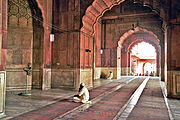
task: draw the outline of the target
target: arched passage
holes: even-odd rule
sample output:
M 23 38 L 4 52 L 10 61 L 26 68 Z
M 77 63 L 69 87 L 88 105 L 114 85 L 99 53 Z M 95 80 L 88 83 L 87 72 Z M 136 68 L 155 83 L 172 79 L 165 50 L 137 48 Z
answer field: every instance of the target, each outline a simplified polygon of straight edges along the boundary
M 27 64 L 31 63 L 32 69 L 32 73 L 28 78 L 28 84 L 27 82 L 28 89 L 35 88 L 42 88 L 42 84 L 43 72 L 42 68 L 43 64 L 44 56 L 44 24 L 44 19 L 42 18 L 45 18 L 37 2 L 37 1 L 30 0 L 18 1 L 12 0 L 8 0 L 8 6 L 7 4 L 8 10 L 8 17 L 7 28 L 8 26 L 7 51 L 6 67 L 7 73 L 7 88 L 8 90 L 17 89 L 22 89 L 26 88 L 26 72 L 23 71 L 23 68 L 27 67 Z
M 29 1 L 30 8 L 31 8 L 33 23 L 33 35 L 32 58 L 32 88 L 40 89 L 42 88 L 43 80 L 43 69 L 42 67 L 44 63 L 43 64 L 44 56 L 43 54 L 44 50 L 44 42 L 45 35 L 44 37 L 45 31 L 44 27 L 45 25 L 45 21 L 47 21 L 43 18 L 45 17 L 41 5 L 40 6 L 39 1 Z
M 159 76 L 159 72 L 161 69 L 161 56 L 161 47 L 159 42 L 160 40 L 151 32 L 141 28 L 135 28 L 135 30 L 132 34 L 131 30 L 126 33 L 122 36 L 121 37 L 118 43 L 119 48 L 121 48 L 121 51 L 116 51 L 119 52 L 121 55 L 121 74 L 124 75 L 130 75 L 130 56 L 131 50 L 134 46 L 143 41 L 148 43 L 152 45 L 156 50 L 157 55 L 156 59 L 157 67 L 156 65 L 157 71 L 156 69 L 158 77 Z
M 123 0 L 125 1 L 117 1 L 99 0 L 95 0 L 92 5 L 88 7 L 82 19 L 83 27 L 82 25 L 81 32 L 80 43 L 82 43 L 80 46 L 80 66 L 81 70 L 85 70 L 86 66 L 91 66 L 89 65 L 84 65 L 87 64 L 83 62 L 84 59 L 88 59 L 88 60 L 92 59 L 93 60 L 89 62 L 92 67 L 88 68 L 93 70 L 85 73 L 87 74 L 92 73 L 92 77 L 88 80 L 82 79 L 80 77 L 80 83 L 83 80 L 88 81 L 92 81 L 93 79 L 92 78 L 97 78 L 101 77 L 102 69 L 107 75 L 109 71 L 114 71 L 114 78 L 118 78 L 116 77 L 119 76 L 119 72 L 121 68 L 122 67 L 119 67 L 121 61 L 120 58 L 119 53 L 117 53 L 117 46 L 118 48 L 116 41 L 118 39 L 115 37 L 119 37 L 123 34 L 120 33 L 120 34 L 114 31 L 117 27 L 106 27 L 102 24 L 106 24 L 107 22 L 103 23 L 103 21 L 107 21 L 109 19 L 113 21 L 120 20 L 124 17 L 122 16 L 118 16 L 114 18 L 110 17 L 106 19 L 104 16 L 105 13 L 109 11 L 113 12 L 113 8 L 120 5 L 125 3 L 126 2 L 131 2 L 131 4 L 136 4 L 132 2 L 134 1 Z M 162 17 L 161 10 L 159 9 L 154 9 L 158 7 L 158 3 L 156 3 L 151 6 L 151 4 L 146 1 L 136 2 L 140 7 L 144 8 L 144 6 L 149 6 L 145 8 L 146 10 L 150 12 L 146 14 L 149 15 L 153 15 L 157 17 L 158 18 Z M 105 34 L 102 31 L 106 29 L 110 29 L 109 32 L 115 36 L 113 39 L 116 39 L 113 43 L 108 43 L 113 46 L 102 46 L 102 44 L 106 44 L 103 39 L 110 38 L 111 36 L 110 34 L 108 37 L 104 38 Z M 91 53 L 88 53 L 88 55 L 86 55 L 85 49 L 91 49 Z M 162 33 L 161 33 L 157 35 L 162 41 Z M 153 31 L 153 28 L 148 28 L 148 32 Z M 131 26 L 132 25 L 127 25 L 127 29 L 130 30 Z M 125 32 L 126 33 L 122 36 L 127 38 L 128 34 Z M 88 41 L 90 45 L 85 46 L 84 42 L 85 43 L 87 43 Z M 158 30 L 162 31 L 160 30 L 162 26 L 160 25 Z M 131 13 L 130 17 L 133 17 L 132 12 Z M 122 49 L 120 45 L 118 49 Z M 100 51 L 104 51 L 101 55 Z M 114 56 L 116 57 L 114 60 Z M 83 72 L 83 74 L 82 75 L 86 72 Z M 139 16 L 139 14 L 136 15 Z M 145 28 L 147 27 L 146 25 Z M 122 42 L 124 41 L 119 41 Z M 92 45 L 94 46 L 89 46 Z
M 143 75 L 146 76 L 156 76 L 155 72 L 157 72 L 153 69 L 153 65 L 151 61 L 143 63 L 143 70 L 142 68 L 143 72 Z
M 130 52 L 130 75 L 134 75 L 138 76 L 138 75 L 140 76 L 149 75 L 153 73 L 155 74 L 155 73 L 160 70 L 159 69 L 157 63 L 158 62 L 157 59 L 157 51 L 154 46 L 153 46 L 147 42 L 146 42 L 142 40 L 142 41 L 137 43 L 132 46 L 134 47 L 131 47 Z M 145 74 L 145 73 L 149 73 L 150 74 Z M 143 66 L 146 65 L 146 67 Z M 149 64 L 146 64 L 147 63 Z

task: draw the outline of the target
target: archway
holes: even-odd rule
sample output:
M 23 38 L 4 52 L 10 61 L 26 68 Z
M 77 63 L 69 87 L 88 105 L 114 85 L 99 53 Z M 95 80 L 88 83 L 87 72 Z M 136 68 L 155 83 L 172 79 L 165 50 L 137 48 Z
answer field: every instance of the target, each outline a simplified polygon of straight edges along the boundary
M 151 75 L 152 77 L 152 74 L 155 74 L 158 68 L 156 68 L 157 66 L 156 67 L 157 62 L 156 58 L 157 56 L 156 49 L 150 44 L 143 41 L 139 43 L 138 43 L 132 47 L 130 54 L 130 75 L 142 76 L 146 75 L 147 76 Z
M 155 76 L 156 75 L 155 71 L 156 73 L 156 69 L 154 69 L 155 67 L 152 63 L 148 62 L 147 62 L 143 64 L 143 70 L 144 76 Z
M 7 51 L 6 67 L 7 73 L 7 90 L 18 89 L 25 89 L 26 87 L 26 74 L 23 70 L 23 68 L 27 67 L 27 64 L 31 64 L 33 69 L 31 74 L 28 78 L 28 84 L 27 82 L 28 89 L 35 88 L 41 88 L 42 86 L 42 76 L 43 74 L 41 69 L 43 64 L 43 59 L 44 37 L 43 16 L 41 10 L 38 5 L 39 4 L 35 1 L 29 0 L 20 1 L 10 0 L 8 2 L 8 23 L 7 28 L 8 26 Z
M 122 48 L 121 51 L 116 51 L 119 52 L 121 55 L 121 74 L 124 75 L 130 75 L 131 73 L 131 66 L 130 68 L 131 61 L 131 57 L 130 53 L 133 51 L 131 51 L 134 46 L 144 41 L 145 42 L 150 44 L 155 48 L 156 52 L 156 68 L 157 76 L 161 75 L 160 74 L 161 66 L 161 50 L 160 41 L 157 37 L 156 35 L 149 31 L 145 29 L 139 28 L 135 28 L 135 30 L 132 34 L 131 30 L 130 30 L 122 36 L 121 37 L 118 43 L 119 47 Z M 141 74 L 143 74 L 142 72 Z
M 123 4 L 127 2 L 131 2 L 131 4 L 135 4 L 131 1 L 126 0 L 124 1 L 111 1 L 113 2 L 107 1 L 95 0 L 91 6 L 87 9 L 85 14 L 82 19 L 83 25 L 81 29 L 81 35 L 80 39 L 81 43 L 85 43 L 91 40 L 91 44 L 95 47 L 87 48 L 93 50 L 89 55 L 93 56 L 88 58 L 92 58 L 92 66 L 91 64 L 94 73 L 92 73 L 92 79 L 89 81 L 92 81 L 94 77 L 96 79 L 100 77 L 103 70 L 103 73 L 108 74 L 109 71 L 113 71 L 115 77 L 113 78 L 117 78 L 120 77 L 120 72 L 122 69 L 120 65 L 122 61 L 121 57 L 121 53 L 117 52 L 118 47 L 118 51 L 123 49 L 121 45 L 126 38 L 130 36 L 129 35 L 133 34 L 139 31 L 139 33 L 148 33 L 152 35 L 150 36 L 158 39 L 156 40 L 163 40 L 162 35 L 163 37 L 162 33 L 161 29 L 162 25 L 161 22 L 158 30 L 161 32 L 161 33 L 156 35 L 152 32 L 154 28 L 148 28 L 149 25 L 145 26 L 145 25 L 141 28 L 140 27 L 136 27 L 134 32 L 133 33 L 130 29 L 132 28 L 132 23 L 128 25 L 126 25 L 126 29 L 128 29 L 128 33 L 127 30 L 122 32 L 124 32 L 123 36 L 121 32 L 117 33 L 117 27 L 109 27 L 108 28 L 102 25 L 107 23 L 108 19 L 112 21 L 114 20 L 114 26 L 116 26 L 117 21 L 121 21 L 125 17 L 133 17 L 137 15 L 139 17 L 144 15 L 148 15 L 153 16 L 155 17 L 157 21 L 161 21 L 159 16 L 159 12 L 155 10 L 151 7 L 145 7 L 147 13 L 145 14 L 136 14 L 134 15 L 132 11 L 130 15 L 120 15 L 113 17 L 104 17 L 104 14 L 108 12 L 109 11 L 113 11 L 112 9 Z M 101 39 L 104 39 L 105 34 L 101 33 L 106 29 L 110 29 L 108 33 L 112 33 L 115 37 L 112 37 L 115 39 L 114 43 L 109 43 L 110 46 L 102 45 L 103 44 L 107 44 Z M 83 61 L 86 53 L 85 52 L 85 47 L 83 44 L 80 49 L 81 49 L 80 54 L 80 59 L 82 62 L 80 63 L 82 67 L 80 68 L 84 69 Z M 137 2 L 136 5 L 137 5 L 142 8 L 144 8 L 143 2 L 141 3 Z M 159 42 L 155 41 L 155 43 L 159 48 Z M 121 38 L 117 44 L 116 42 L 117 38 Z M 108 35 L 110 36 L 105 38 L 109 38 L 113 36 Z M 134 20 L 133 23 L 137 23 Z M 147 29 L 141 29 L 145 27 Z M 116 57 L 114 60 L 114 56 Z M 116 46 L 113 45 L 116 44 Z M 89 74 L 89 72 L 86 73 Z M 80 81 L 82 81 L 81 78 Z M 85 73 L 84 71 L 83 74 Z
M 38 89 L 42 89 L 43 79 L 43 67 L 42 67 L 44 63 L 43 64 L 44 56 L 43 54 L 44 50 L 44 34 L 45 32 L 44 27 L 46 23 L 44 18 L 43 20 L 43 18 L 44 16 L 42 8 L 39 7 L 41 7 L 39 1 L 36 2 L 36 1 L 29 0 L 29 5 L 31 9 L 33 22 L 33 35 L 32 58 L 32 88 Z

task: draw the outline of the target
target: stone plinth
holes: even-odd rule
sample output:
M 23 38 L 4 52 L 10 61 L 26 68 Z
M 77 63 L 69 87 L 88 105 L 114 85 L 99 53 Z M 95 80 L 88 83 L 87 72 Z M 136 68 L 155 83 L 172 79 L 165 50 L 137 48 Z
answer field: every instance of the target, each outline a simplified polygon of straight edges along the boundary
M 43 77 L 42 90 L 46 90 L 51 89 L 51 69 L 44 69 L 43 72 Z
M 0 71 L 0 119 L 2 115 L 3 116 L 5 112 L 5 100 L 6 86 L 6 72 L 4 71 Z
M 107 68 L 109 67 L 105 67 L 101 68 L 101 78 L 107 78 L 110 74 L 110 70 L 113 74 L 113 78 L 111 79 L 117 79 L 117 68 L 115 67 Z
M 86 87 L 90 88 L 93 87 L 92 74 L 92 69 L 90 68 L 86 68 L 88 69 L 80 69 L 80 83 L 85 83 Z
M 122 67 L 121 70 L 121 74 L 122 76 L 126 76 L 130 75 L 130 67 Z
M 180 71 L 168 71 L 167 76 L 167 96 L 170 97 L 176 98 L 180 98 Z

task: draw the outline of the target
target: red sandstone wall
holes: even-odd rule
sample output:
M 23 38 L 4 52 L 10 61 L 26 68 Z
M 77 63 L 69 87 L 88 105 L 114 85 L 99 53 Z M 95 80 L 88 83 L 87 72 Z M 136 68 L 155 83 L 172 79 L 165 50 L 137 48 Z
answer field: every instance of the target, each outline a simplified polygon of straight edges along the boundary
M 53 28 L 53 32 L 55 36 L 54 42 L 52 42 L 52 79 L 51 84 L 53 88 L 57 88 L 63 86 L 67 86 L 72 87 L 76 86 L 78 78 L 78 69 L 80 66 L 80 52 L 79 48 L 80 44 L 80 31 L 79 33 L 80 25 L 80 19 L 79 0 L 70 1 L 68 0 L 54 0 L 54 5 L 53 12 L 54 10 L 53 22 L 54 26 Z M 85 56 L 89 54 L 88 52 Z
M 93 58 L 93 38 L 90 36 L 86 35 L 82 33 L 81 32 L 81 37 L 80 46 L 81 50 L 80 48 L 80 66 L 81 64 L 80 68 L 92 68 L 93 60 L 92 62 Z M 89 50 L 91 51 L 86 51 Z
M 180 96 L 180 46 L 179 48 L 180 44 L 180 17 L 176 18 L 178 19 L 172 19 L 171 22 L 170 26 L 168 26 L 168 32 L 167 30 L 168 35 L 167 40 L 167 72 L 167 93 L 168 97 L 172 97 L 179 98 Z
M 96 24 L 95 27 L 95 32 L 96 30 L 95 37 L 95 44 L 94 42 L 95 46 L 95 63 L 96 67 L 101 67 L 101 55 L 100 51 L 102 47 L 102 39 L 101 41 L 102 37 L 101 25 L 102 26 L 100 19 Z
M 102 31 L 103 32 L 102 41 L 103 54 L 101 56 L 101 67 L 116 67 L 117 65 L 117 51 L 118 41 L 117 36 L 115 39 L 114 33 L 115 35 L 117 31 L 113 31 L 115 30 L 115 25 L 113 24 L 103 24 Z
M 180 98 L 180 46 L 180 25 L 180 4 L 178 0 L 172 0 L 171 2 L 170 0 L 171 7 L 169 19 L 170 17 L 170 19 L 169 23 L 167 27 L 167 39 L 165 45 L 165 54 L 166 58 L 165 60 L 167 63 L 167 73 L 164 75 L 167 75 L 166 79 L 167 89 L 167 96 L 169 97 Z
M 1 13 L 1 17 L 2 19 L 1 23 L 0 32 L 2 35 L 2 40 L 1 43 L 2 41 L 1 48 L 1 59 L 0 70 L 5 70 L 6 60 L 6 55 L 7 41 L 6 42 L 7 38 L 7 3 L 6 2 L 8 1 L 2 0 L 1 1 L 2 5 L 1 3 L 1 11 L 0 9 Z
M 54 8 L 54 28 L 55 39 L 53 43 L 52 44 L 52 62 L 53 68 L 75 68 L 79 67 L 79 63 L 78 59 L 79 55 L 78 53 L 79 43 L 79 34 L 78 30 L 80 26 L 80 22 L 78 20 L 78 9 L 77 7 L 78 1 L 74 2 L 76 3 L 72 3 L 72 1 L 64 0 L 58 1 L 56 0 Z
M 171 24 L 172 23 L 172 25 L 170 27 L 170 29 L 168 33 L 169 33 L 168 36 L 169 36 L 168 43 L 168 53 L 170 54 L 167 54 L 171 57 L 168 57 L 168 70 L 180 70 L 180 46 L 179 48 L 180 44 L 180 26 L 178 25 L 180 22 L 180 16 L 178 20 L 173 19 L 175 20 L 172 20 Z

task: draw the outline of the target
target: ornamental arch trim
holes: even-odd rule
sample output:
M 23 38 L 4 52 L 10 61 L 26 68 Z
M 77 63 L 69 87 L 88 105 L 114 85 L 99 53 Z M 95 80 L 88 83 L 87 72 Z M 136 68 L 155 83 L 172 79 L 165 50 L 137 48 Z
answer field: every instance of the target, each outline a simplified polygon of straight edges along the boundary
M 116 5 L 118 5 L 127 0 L 94 0 L 94 1 L 91 6 L 89 6 L 86 10 L 84 17 L 83 15 L 82 21 L 83 25 L 81 29 L 81 32 L 91 35 L 93 35 L 95 31 L 94 32 L 95 28 L 94 29 L 95 25 L 95 24 L 98 19 L 103 16 L 104 13 L 109 10 Z M 153 0 L 151 3 L 149 0 L 139 0 L 137 1 L 135 0 L 134 4 L 135 3 L 139 3 L 144 6 L 146 6 L 150 8 L 156 13 L 161 17 L 159 18 L 165 18 L 164 12 L 165 13 L 160 4 L 157 0 Z

